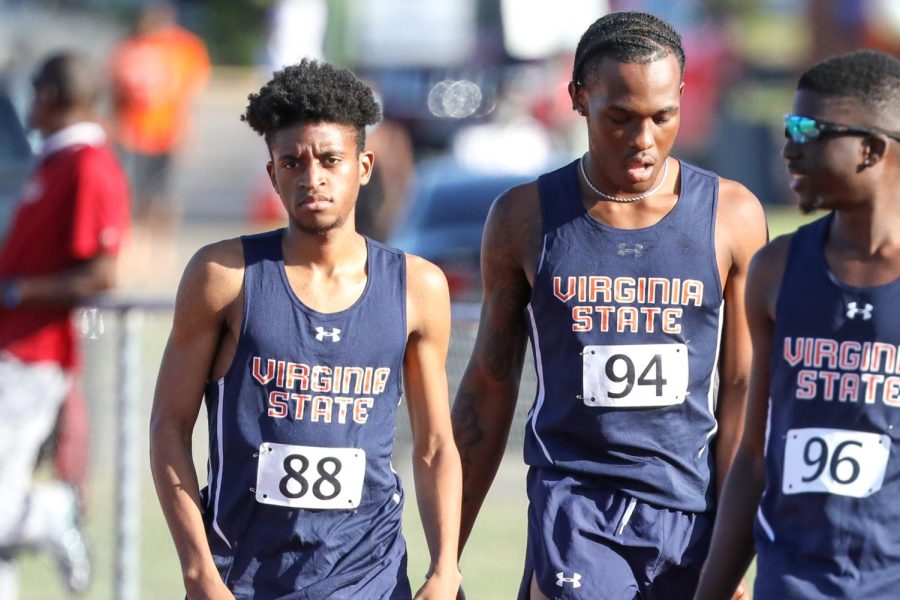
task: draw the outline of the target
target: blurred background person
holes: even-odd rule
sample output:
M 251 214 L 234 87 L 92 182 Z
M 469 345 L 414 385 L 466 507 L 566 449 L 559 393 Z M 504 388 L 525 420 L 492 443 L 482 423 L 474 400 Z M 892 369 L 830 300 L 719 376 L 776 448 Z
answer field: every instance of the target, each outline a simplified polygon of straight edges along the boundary
M 50 56 L 36 72 L 29 124 L 41 133 L 43 144 L 37 166 L 21 197 L 10 229 L 0 252 L 0 507 L 0 599 L 16 599 L 18 587 L 14 556 L 20 549 L 50 549 L 59 563 L 66 587 L 73 592 L 83 592 L 89 584 L 90 566 L 85 544 L 79 530 L 77 496 L 69 486 L 55 482 L 32 485 L 32 477 L 40 446 L 50 433 L 80 363 L 70 313 L 76 304 L 113 286 L 115 274 L 115 257 L 128 227 L 128 188 L 118 162 L 107 145 L 104 130 L 93 120 L 92 107 L 98 95 L 97 74 L 85 60 L 74 54 L 62 53 Z
M 125 39 L 113 52 L 111 69 L 113 124 L 115 141 L 128 176 L 134 200 L 133 213 L 135 222 L 133 266 L 137 267 L 133 274 L 142 279 L 150 275 L 164 274 L 174 268 L 174 237 L 180 221 L 181 207 L 172 194 L 172 168 L 188 127 L 192 99 L 207 85 L 210 63 L 205 44 L 199 37 L 178 25 L 175 7 L 167 2 L 153 2 L 141 12 L 133 35 Z
M 328 14 L 328 7 L 325 0 L 274 0 L 268 12 L 269 35 L 265 45 L 265 60 L 268 71 L 266 78 L 274 71 L 289 65 L 299 63 L 302 58 L 320 59 L 324 58 L 324 45 Z
M 534 115 L 537 102 L 513 76 L 497 85 L 496 102 L 489 119 L 462 126 L 452 138 L 451 148 L 457 162 L 465 168 L 478 171 L 533 174 L 548 164 L 556 155 L 564 150 L 564 145 L 545 124 Z
M 407 202 L 408 187 L 415 165 L 415 156 L 411 138 L 405 126 L 384 106 L 382 98 L 377 89 L 373 87 L 373 93 L 382 110 L 383 119 L 367 130 L 367 143 L 377 158 L 372 174 L 368 183 L 360 189 L 355 212 L 356 229 L 360 233 L 378 241 L 386 241 L 400 215 L 405 210 Z
M 900 57 L 900 3 L 895 0 L 870 0 L 864 5 L 863 14 L 863 45 L 869 48 L 883 51 Z

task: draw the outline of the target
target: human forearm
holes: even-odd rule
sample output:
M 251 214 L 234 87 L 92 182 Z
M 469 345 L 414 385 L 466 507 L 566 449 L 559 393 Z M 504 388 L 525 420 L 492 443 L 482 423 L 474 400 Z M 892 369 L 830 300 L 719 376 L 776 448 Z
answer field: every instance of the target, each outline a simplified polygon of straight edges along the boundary
M 431 571 L 457 571 L 457 550 L 460 515 L 459 510 L 461 495 L 461 473 L 458 455 L 450 440 L 436 447 L 422 452 L 416 452 L 413 465 L 418 506 L 431 559 Z
M 62 308 L 72 306 L 113 287 L 115 283 L 115 259 L 111 256 L 102 256 L 77 266 L 52 274 L 15 278 L 0 279 L 0 293 L 2 293 L 3 306 L 7 308 L 58 307 Z
M 496 388 L 491 392 L 487 386 L 479 384 L 475 375 L 467 373 L 460 386 L 452 412 L 453 431 L 462 466 L 462 504 L 459 552 L 461 554 L 471 532 L 480 509 L 495 476 L 503 456 L 514 411 L 517 388 L 514 384 Z M 480 400 L 487 397 L 500 399 L 494 407 Z
M 753 522 L 765 482 L 764 461 L 741 446 L 736 454 L 724 487 L 716 518 L 710 550 L 702 571 L 695 600 L 720 600 L 730 598 L 753 558 Z
M 199 486 L 191 455 L 190 440 L 170 426 L 154 424 L 151 430 L 151 467 L 158 497 L 180 560 L 185 587 L 189 597 L 203 598 L 206 589 L 222 583 L 212 559 L 211 553 L 206 537 L 199 502 Z
M 413 465 L 418 507 L 431 560 L 426 582 L 416 595 L 417 600 L 436 598 L 449 600 L 455 597 L 461 578 L 458 566 L 457 553 L 460 515 L 461 477 L 458 455 L 451 441 L 447 441 L 423 450 L 416 447 Z
M 461 554 L 471 532 L 478 513 L 502 459 L 515 409 L 528 338 L 527 323 L 524 314 L 532 289 L 522 265 L 533 262 L 525 257 L 530 256 L 526 248 L 536 232 L 523 227 L 519 212 L 523 193 L 520 189 L 506 192 L 494 202 L 486 222 L 482 245 L 481 264 L 483 287 L 483 297 L 477 335 L 470 360 L 457 392 L 451 415 L 454 437 L 462 462 L 463 488 L 459 554 Z M 531 203 L 537 198 L 527 193 L 523 201 Z
M 716 498 L 720 499 L 724 488 L 724 484 L 740 444 L 744 424 L 748 386 L 744 377 L 736 381 L 723 382 L 719 390 L 719 408 L 717 414 L 718 428 L 715 445 Z

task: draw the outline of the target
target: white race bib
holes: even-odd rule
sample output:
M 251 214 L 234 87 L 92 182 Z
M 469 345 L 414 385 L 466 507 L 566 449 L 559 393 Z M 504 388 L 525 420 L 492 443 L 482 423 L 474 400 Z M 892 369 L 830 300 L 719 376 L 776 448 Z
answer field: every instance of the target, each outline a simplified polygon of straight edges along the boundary
M 887 435 L 857 431 L 823 428 L 789 429 L 786 438 L 782 491 L 785 495 L 803 493 L 825 493 L 860 498 L 869 496 L 881 489 L 890 452 L 891 440 Z
M 355 509 L 360 503 L 366 467 L 365 450 L 354 448 L 332 448 L 288 445 L 264 442 L 259 449 L 257 480 L 255 495 L 259 503 L 305 509 Z
M 682 403 L 686 399 L 689 376 L 687 347 L 683 344 L 644 344 L 631 345 L 585 346 L 583 352 L 583 400 L 586 405 L 616 408 L 635 408 L 669 406 Z

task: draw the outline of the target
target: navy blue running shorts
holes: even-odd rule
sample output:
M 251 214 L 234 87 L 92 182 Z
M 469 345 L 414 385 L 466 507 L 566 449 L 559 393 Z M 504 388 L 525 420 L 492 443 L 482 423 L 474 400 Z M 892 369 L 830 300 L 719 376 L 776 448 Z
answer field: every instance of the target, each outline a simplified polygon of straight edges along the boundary
M 652 506 L 594 480 L 532 467 L 528 473 L 527 486 L 529 500 L 526 562 L 519 595 L 520 600 L 528 600 L 531 579 L 533 574 L 540 590 L 550 599 L 630 600 L 634 598 L 669 600 L 689 599 L 693 597 L 703 562 L 708 552 L 714 517 L 706 514 L 689 513 Z

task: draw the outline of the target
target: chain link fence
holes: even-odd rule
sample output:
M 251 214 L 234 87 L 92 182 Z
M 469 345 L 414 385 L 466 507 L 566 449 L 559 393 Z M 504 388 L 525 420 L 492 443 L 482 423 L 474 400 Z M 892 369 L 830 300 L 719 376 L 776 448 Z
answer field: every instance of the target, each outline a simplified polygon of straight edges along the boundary
M 87 598 L 126 600 L 145 598 L 180 597 L 183 593 L 177 559 L 160 511 L 149 472 L 149 417 L 157 371 L 173 319 L 171 299 L 119 299 L 102 301 L 76 312 L 75 324 L 81 335 L 84 360 L 83 386 L 90 422 L 90 470 L 87 528 L 94 555 L 94 579 Z M 535 383 L 530 353 L 526 357 L 519 400 L 505 460 L 513 466 L 509 475 L 499 475 L 497 487 L 517 488 L 508 494 L 501 490 L 499 503 L 515 498 L 520 509 L 524 500 L 521 488 L 521 450 L 524 421 L 534 395 Z M 478 325 L 478 305 L 455 305 L 447 367 L 451 403 L 471 354 Z M 22 600 L 40 600 L 66 597 L 46 558 L 26 557 L 23 561 Z M 411 498 L 412 474 L 408 465 L 412 442 L 406 411 L 399 412 L 394 460 Z M 201 410 L 194 436 L 195 465 L 202 486 L 206 477 L 207 440 L 205 411 Z M 412 572 L 414 560 L 415 539 L 410 541 Z

